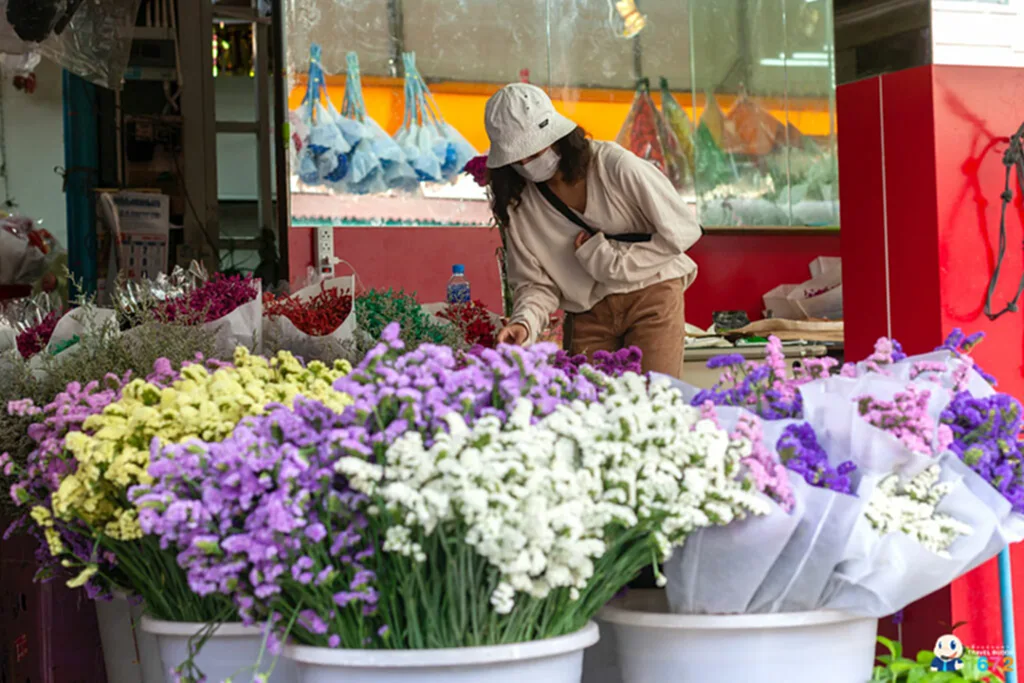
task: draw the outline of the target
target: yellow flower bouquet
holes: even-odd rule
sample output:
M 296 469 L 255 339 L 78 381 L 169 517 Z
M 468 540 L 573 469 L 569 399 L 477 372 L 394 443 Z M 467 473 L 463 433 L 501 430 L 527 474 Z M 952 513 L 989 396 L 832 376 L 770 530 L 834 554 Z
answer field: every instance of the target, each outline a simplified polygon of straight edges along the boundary
M 332 388 L 333 382 L 351 369 L 347 362 L 303 364 L 291 354 L 284 351 L 269 359 L 250 354 L 245 348 L 238 348 L 231 364 L 188 364 L 175 371 L 168 362 L 159 362 L 150 378 L 129 380 L 121 389 L 118 398 L 85 419 L 80 428 L 65 434 L 63 457 L 67 464 L 52 495 L 52 505 L 35 504 L 31 514 L 54 554 L 63 553 L 65 567 L 75 563 L 79 572 L 68 585 L 82 585 L 106 569 L 98 557 L 108 557 L 118 567 L 113 581 L 129 583 L 123 587 L 144 597 L 150 615 L 163 620 L 205 622 L 231 617 L 234 608 L 225 600 L 206 600 L 193 594 L 171 551 L 163 549 L 155 538 L 144 536 L 138 524 L 138 512 L 128 494 L 133 486 L 152 482 L 147 471 L 151 450 L 196 439 L 211 443 L 225 439 L 245 417 L 263 415 L 269 406 L 291 405 L 297 396 L 308 396 L 340 412 L 352 401 Z M 86 530 L 95 548 L 91 557 L 69 562 L 56 530 L 60 524 Z

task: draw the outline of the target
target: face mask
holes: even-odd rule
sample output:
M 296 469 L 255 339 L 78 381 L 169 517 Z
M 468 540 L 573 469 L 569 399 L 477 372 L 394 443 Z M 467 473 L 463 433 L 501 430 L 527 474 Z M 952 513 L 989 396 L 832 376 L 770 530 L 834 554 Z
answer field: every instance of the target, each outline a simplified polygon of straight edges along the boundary
M 560 161 L 560 157 L 557 152 L 550 148 L 538 157 L 524 164 L 514 163 L 513 167 L 518 174 L 527 180 L 537 183 L 549 181 L 555 174 Z

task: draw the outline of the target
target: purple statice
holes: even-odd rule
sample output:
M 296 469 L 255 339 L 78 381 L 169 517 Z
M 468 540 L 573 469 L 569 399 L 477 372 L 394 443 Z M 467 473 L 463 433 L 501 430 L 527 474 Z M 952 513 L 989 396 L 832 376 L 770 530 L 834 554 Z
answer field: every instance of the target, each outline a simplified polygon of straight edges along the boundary
M 945 350 L 970 362 L 971 367 L 986 381 L 993 386 L 997 386 L 996 378 L 981 368 L 970 355 L 974 348 L 984 340 L 985 334 L 981 331 L 967 336 L 960 328 L 954 328 L 947 337 L 943 344 L 936 348 L 936 351 Z
M 966 392 L 957 393 L 940 416 L 940 422 L 952 431 L 953 440 L 949 448 L 971 468 L 1001 493 L 1011 504 L 1015 512 L 1024 513 L 1024 455 L 1020 438 L 1022 426 L 1022 405 L 1017 399 L 1003 393 L 981 398 L 975 397 Z
M 144 532 L 158 536 L 162 548 L 173 549 L 193 591 L 202 596 L 217 594 L 231 596 L 245 622 L 282 616 L 279 625 L 287 624 L 292 614 L 300 614 L 289 635 L 306 644 L 328 647 L 330 641 L 355 646 L 378 625 L 365 622 L 375 614 L 378 599 L 374 573 L 369 563 L 375 555 L 374 546 L 365 540 L 364 496 L 351 492 L 334 472 L 334 465 L 352 445 L 353 430 L 340 415 L 317 401 L 298 399 L 293 408 L 278 406 L 266 415 L 245 419 L 226 440 L 218 443 L 193 442 L 162 447 L 154 442 L 149 470 L 154 482 L 132 488 L 130 496 L 139 508 L 139 522 Z
M 16 478 L 9 493 L 16 504 L 29 510 L 39 507 L 52 511 L 52 497 L 65 477 L 75 471 L 78 462 L 65 455 L 64 440 L 68 433 L 81 430 L 89 417 L 100 413 L 106 406 L 120 398 L 121 390 L 130 377 L 109 375 L 104 380 L 86 383 L 72 382 L 42 409 L 29 400 L 13 401 L 6 407 L 10 414 L 30 417 L 35 421 L 27 427 L 27 435 L 35 444 L 26 461 L 24 469 L 18 470 L 7 453 L 0 457 L 5 476 Z M 60 536 L 65 553 L 58 557 L 53 556 L 37 524 L 29 523 L 27 512 L 8 528 L 5 538 L 19 530 L 27 529 L 41 542 L 35 556 L 40 562 L 39 579 L 49 579 L 64 571 L 62 561 L 76 567 L 98 561 L 107 576 L 111 576 L 113 557 L 96 551 L 91 532 L 83 526 L 54 519 L 53 523 Z M 85 586 L 88 593 L 93 596 L 101 592 L 98 584 L 90 580 Z
M 642 374 L 642 351 L 636 347 L 628 347 L 614 352 L 602 351 L 594 352 L 592 360 L 584 354 L 571 355 L 561 350 L 557 351 L 552 361 L 553 366 L 571 376 L 577 375 L 582 367 L 588 366 L 605 375 L 617 377 L 627 373 Z
M 743 414 L 736 423 L 731 438 L 747 440 L 751 445 L 751 453 L 740 461 L 748 470 L 757 490 L 767 494 L 787 512 L 791 511 L 795 503 L 795 498 L 785 468 L 780 461 L 776 459 L 764 442 L 761 420 L 752 414 Z
M 431 435 L 447 427 L 443 417 L 457 411 L 470 423 L 488 414 L 504 419 L 514 404 L 522 398 L 532 401 L 537 419 L 554 411 L 557 406 L 576 400 L 595 400 L 600 392 L 601 374 L 584 366 L 575 375 L 555 366 L 558 350 L 553 344 L 538 344 L 526 349 L 509 346 L 480 350 L 475 354 L 458 354 L 449 347 L 425 345 L 403 354 L 404 345 L 398 338 L 399 327 L 393 323 L 384 330 L 381 344 L 370 352 L 361 364 L 334 384 L 335 389 L 352 397 L 355 402 L 344 411 L 343 420 L 351 429 L 350 440 L 365 457 L 374 448 L 391 443 L 406 431 L 418 430 L 430 441 Z
M 829 464 L 827 453 L 818 441 L 815 433 L 810 424 L 805 422 L 786 427 L 776 444 L 776 450 L 787 469 L 801 475 L 809 485 L 846 494 L 852 494 L 852 484 L 850 476 L 856 469 L 856 465 L 851 461 L 847 461 L 834 468 Z
M 797 387 L 828 372 L 830 360 L 826 359 L 803 370 L 791 378 L 780 340 L 770 336 L 766 351 L 766 358 L 764 362 L 747 361 L 737 353 L 718 357 L 708 362 L 708 368 L 723 370 L 718 383 L 712 388 L 698 392 L 691 404 L 698 407 L 708 401 L 715 404 L 743 407 L 765 419 L 771 420 L 801 417 L 803 412 L 802 398 Z
M 950 446 L 953 439 L 953 433 L 948 425 L 942 424 L 937 425 L 929 415 L 927 409 L 930 392 L 909 384 L 905 391 L 896 393 L 891 401 L 884 401 L 871 396 L 863 396 L 855 399 L 859 415 L 870 424 L 891 434 L 903 445 L 913 452 L 926 455 L 932 455 L 940 453 Z

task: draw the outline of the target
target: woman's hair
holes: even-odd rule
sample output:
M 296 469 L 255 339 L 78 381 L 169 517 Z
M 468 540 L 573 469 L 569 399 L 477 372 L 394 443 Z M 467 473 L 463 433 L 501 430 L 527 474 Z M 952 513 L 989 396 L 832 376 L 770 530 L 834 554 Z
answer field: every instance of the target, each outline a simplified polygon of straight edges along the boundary
M 527 181 L 514 170 L 511 164 L 488 171 L 488 182 L 491 207 L 494 218 L 501 227 L 508 227 L 510 211 L 518 206 Z M 558 169 L 567 183 L 573 183 L 585 177 L 592 158 L 592 151 L 588 133 L 581 127 L 576 127 L 574 131 L 555 142 L 552 147 L 560 157 Z

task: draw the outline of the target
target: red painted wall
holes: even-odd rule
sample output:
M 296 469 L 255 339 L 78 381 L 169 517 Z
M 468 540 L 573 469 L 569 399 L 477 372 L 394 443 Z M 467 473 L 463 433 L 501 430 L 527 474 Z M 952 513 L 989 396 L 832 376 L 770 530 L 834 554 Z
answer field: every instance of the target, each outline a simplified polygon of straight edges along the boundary
M 841 86 L 838 91 L 840 189 L 843 227 L 844 297 L 847 354 L 862 357 L 877 337 L 891 332 L 910 353 L 931 350 L 954 328 L 987 332 L 987 340 L 973 355 L 999 379 L 1002 391 L 1024 398 L 1024 319 L 1019 312 L 992 323 L 983 314 L 985 292 L 995 263 L 1004 172 L 1001 160 L 1008 138 L 1024 120 L 1024 70 L 983 67 L 923 67 Z M 903 632 L 906 650 L 931 649 L 936 639 L 957 622 L 968 622 L 959 634 L 970 647 L 1001 647 L 998 573 L 994 560 L 907 609 Z M 1007 253 L 995 304 L 997 310 L 1014 294 L 1023 271 L 1021 203 L 1017 197 L 1007 219 Z M 1014 592 L 1024 591 L 1024 551 L 1019 544 L 1012 548 Z M 1014 611 L 1018 621 L 1024 616 L 1024 606 L 1019 599 Z
M 500 286 L 495 252 L 500 243 L 497 231 L 478 228 L 346 228 L 335 229 L 335 254 L 355 267 L 363 286 L 377 288 L 391 286 L 417 292 L 422 302 L 442 301 L 452 264 L 464 263 L 476 297 L 482 299 L 493 311 L 500 311 Z M 746 310 L 753 320 L 759 318 L 762 308 L 762 295 L 781 283 L 799 284 L 809 278 L 808 264 L 818 256 L 839 256 L 839 235 L 734 235 L 712 234 L 704 237 L 689 253 L 700 267 L 700 275 L 687 294 L 687 317 L 694 324 L 704 327 L 710 326 L 712 312 L 718 310 Z M 290 243 L 290 269 L 294 285 L 313 261 L 314 229 L 293 228 Z M 346 266 L 340 265 L 337 272 L 344 273 Z

